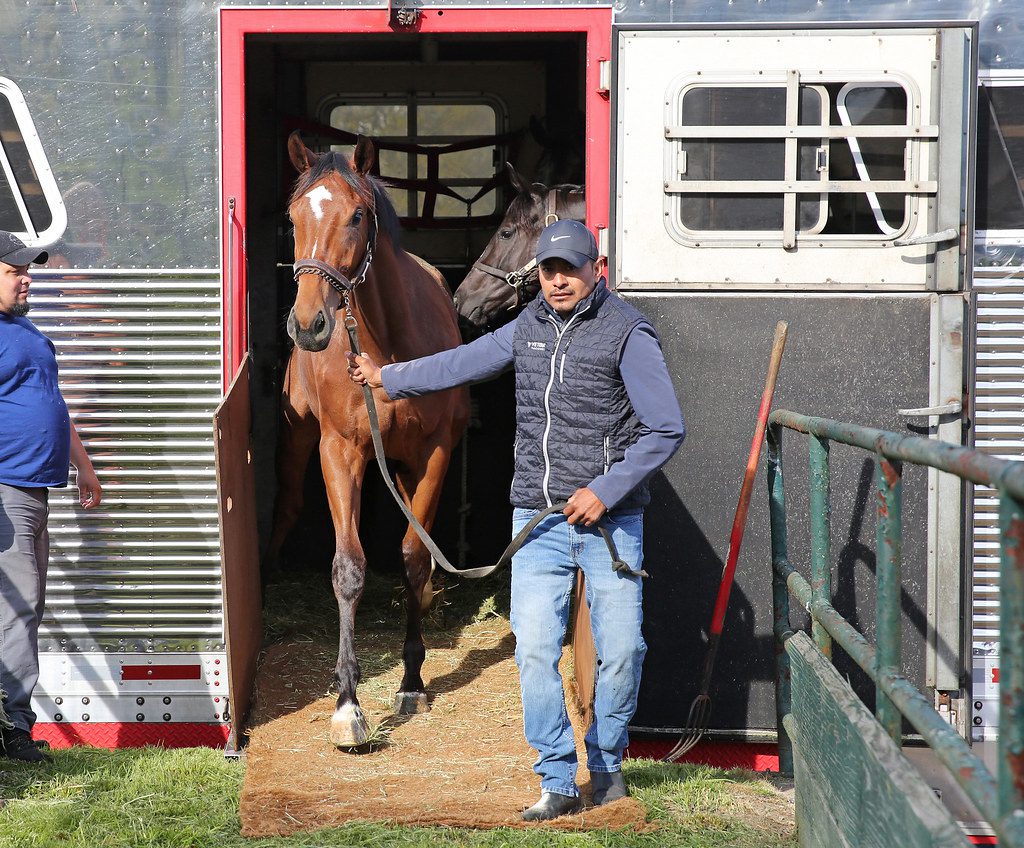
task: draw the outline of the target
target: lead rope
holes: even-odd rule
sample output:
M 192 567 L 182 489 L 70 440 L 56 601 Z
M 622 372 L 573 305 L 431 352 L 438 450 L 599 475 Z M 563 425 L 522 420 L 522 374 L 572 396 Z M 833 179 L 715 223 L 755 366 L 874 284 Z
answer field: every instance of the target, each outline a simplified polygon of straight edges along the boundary
M 370 387 L 364 383 L 361 387 L 368 415 L 377 464 L 387 487 L 400 508 L 436 563 L 446 572 L 470 579 L 476 579 L 486 577 L 509 564 L 513 556 L 521 547 L 535 528 L 551 514 L 561 511 L 567 506 L 567 502 L 556 503 L 534 516 L 511 541 L 494 565 L 462 569 L 452 566 L 406 504 L 396 487 L 387 468 L 377 412 Z M 611 535 L 604 525 L 597 526 L 606 544 L 611 558 L 613 570 L 635 576 L 648 576 L 644 570 L 634 571 L 620 558 Z M 357 331 L 358 324 L 352 312 L 349 296 L 346 292 L 343 296 L 345 312 L 344 325 L 348 334 L 352 352 L 357 356 L 362 353 L 358 340 Z

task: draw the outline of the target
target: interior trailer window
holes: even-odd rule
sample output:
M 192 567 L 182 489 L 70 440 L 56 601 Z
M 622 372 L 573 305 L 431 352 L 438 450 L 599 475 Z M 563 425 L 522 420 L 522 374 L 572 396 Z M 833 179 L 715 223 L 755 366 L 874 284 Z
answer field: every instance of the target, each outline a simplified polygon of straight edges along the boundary
M 710 79 L 700 75 L 677 79 L 666 96 L 665 217 L 672 238 L 687 245 L 728 241 L 741 245 L 777 244 L 791 249 L 799 238 L 820 242 L 893 240 L 912 226 L 915 195 L 936 193 L 936 182 L 921 179 L 922 145 L 938 137 L 937 127 L 919 125 L 920 99 L 911 80 L 896 77 L 855 80 L 816 75 L 791 73 Z
M 498 135 L 505 122 L 501 104 L 490 98 L 431 98 L 409 95 L 333 99 L 329 106 L 329 123 L 334 128 L 370 136 L 378 140 L 438 149 L 440 154 L 433 157 L 417 151 L 383 150 L 378 151 L 380 176 L 399 185 L 388 190 L 400 217 L 415 217 L 426 214 L 423 208 L 428 181 L 438 181 L 459 197 L 437 194 L 433 211 L 433 218 L 460 218 L 493 214 L 498 209 L 494 188 L 476 196 L 493 178 L 504 161 L 504 153 L 494 143 L 441 152 L 442 147 L 463 143 L 471 144 L 474 139 Z
M 978 153 L 976 207 L 976 229 L 997 238 L 1000 232 L 1011 231 L 1014 237 L 1019 238 L 1024 230 L 1024 80 L 996 80 L 985 82 L 979 90 L 978 106 Z
M 16 85 L 9 80 L 0 78 L 0 228 L 17 234 L 30 246 L 50 245 L 62 235 L 66 226 L 66 212 L 55 180 L 48 164 L 23 95 Z

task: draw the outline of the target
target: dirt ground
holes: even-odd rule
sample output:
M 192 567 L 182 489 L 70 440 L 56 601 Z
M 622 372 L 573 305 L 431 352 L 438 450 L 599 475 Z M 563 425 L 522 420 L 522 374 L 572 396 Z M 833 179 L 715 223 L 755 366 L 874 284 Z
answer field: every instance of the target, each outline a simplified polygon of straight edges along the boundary
M 392 715 L 392 700 L 400 682 L 402 633 L 369 631 L 356 637 L 362 673 L 358 697 L 374 731 L 371 750 L 360 754 L 336 750 L 327 738 L 335 697 L 324 691 L 335 661 L 334 648 L 321 640 L 291 641 L 268 647 L 259 672 L 240 809 L 244 836 L 282 835 L 360 820 L 482 828 L 539 826 L 575 830 L 612 828 L 653 829 L 642 806 L 633 797 L 542 825 L 524 825 L 519 813 L 539 798 L 539 780 L 532 770 L 534 755 L 523 736 L 518 678 L 513 657 L 514 641 L 506 620 L 494 617 L 465 628 L 459 635 L 429 634 L 423 675 L 431 702 L 431 712 L 398 719 Z M 578 780 L 586 801 L 590 791 L 578 719 L 571 707 L 581 764 Z M 567 675 L 567 654 L 562 677 Z

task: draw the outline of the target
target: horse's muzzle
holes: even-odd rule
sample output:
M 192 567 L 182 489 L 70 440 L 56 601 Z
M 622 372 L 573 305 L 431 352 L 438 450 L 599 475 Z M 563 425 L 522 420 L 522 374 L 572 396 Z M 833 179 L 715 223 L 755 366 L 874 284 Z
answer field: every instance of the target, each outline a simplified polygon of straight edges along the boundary
M 319 311 L 310 326 L 304 327 L 300 326 L 293 309 L 289 314 L 287 322 L 287 332 L 298 347 L 306 351 L 317 352 L 324 350 L 328 346 L 334 327 L 334 322 L 328 318 L 323 310 Z

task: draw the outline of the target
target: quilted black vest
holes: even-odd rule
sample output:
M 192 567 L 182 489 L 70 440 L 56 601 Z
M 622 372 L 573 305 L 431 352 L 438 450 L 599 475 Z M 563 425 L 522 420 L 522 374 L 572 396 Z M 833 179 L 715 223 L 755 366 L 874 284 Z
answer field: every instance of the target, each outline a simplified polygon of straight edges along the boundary
M 601 282 L 570 318 L 562 324 L 539 294 L 517 319 L 513 340 L 516 380 L 517 425 L 515 447 L 515 471 L 510 498 L 512 506 L 541 509 L 564 500 L 608 470 L 639 437 L 643 429 L 632 408 L 618 368 L 622 348 L 632 329 L 646 320 L 640 312 L 616 296 Z M 645 484 L 631 491 L 615 509 L 643 507 L 650 499 Z

